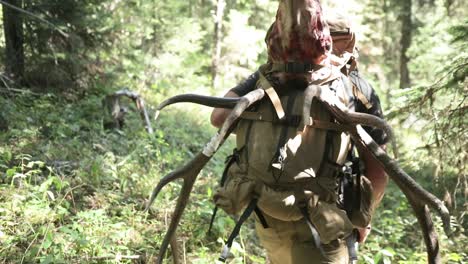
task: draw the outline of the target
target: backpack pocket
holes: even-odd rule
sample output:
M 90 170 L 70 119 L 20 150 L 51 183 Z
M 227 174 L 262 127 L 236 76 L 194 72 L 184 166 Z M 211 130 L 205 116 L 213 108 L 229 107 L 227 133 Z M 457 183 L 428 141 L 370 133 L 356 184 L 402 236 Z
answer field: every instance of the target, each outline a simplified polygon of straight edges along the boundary
M 222 209 L 227 213 L 230 214 L 237 214 L 241 212 L 248 204 L 252 200 L 255 186 L 255 182 L 247 178 L 247 165 L 234 162 L 228 169 L 227 176 L 225 184 L 217 189 L 213 197 L 215 205 Z
M 318 233 L 323 244 L 327 244 L 337 239 L 344 239 L 351 233 L 353 229 L 353 225 L 349 219 L 345 211 L 340 209 L 333 203 L 329 203 L 319 200 L 318 196 L 314 195 L 309 201 L 309 214 L 311 221 L 317 230 Z
M 352 211 L 350 215 L 350 219 L 354 226 L 362 228 L 366 227 L 370 224 L 374 209 L 372 205 L 373 201 L 373 189 L 371 183 L 369 179 L 362 175 L 359 188 L 360 188 L 360 200 L 356 205 L 358 204 L 359 208 L 352 208 Z
M 258 206 L 262 211 L 264 213 L 276 219 L 283 221 L 295 221 L 299 220 L 304 217 L 296 204 L 294 195 L 294 191 L 282 191 L 276 190 L 263 184 L 261 189 L 261 193 L 258 202 Z

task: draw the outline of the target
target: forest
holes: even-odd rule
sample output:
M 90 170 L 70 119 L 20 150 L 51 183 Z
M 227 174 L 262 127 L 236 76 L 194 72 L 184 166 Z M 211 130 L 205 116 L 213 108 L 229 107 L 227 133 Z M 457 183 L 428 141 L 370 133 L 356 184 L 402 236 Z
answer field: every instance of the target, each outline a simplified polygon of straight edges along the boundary
M 154 117 L 157 105 L 172 96 L 187 93 L 222 96 L 267 61 L 265 34 L 274 20 L 279 1 L 261 0 L 1 0 L 0 63 L 0 263 L 155 263 L 181 188 L 181 182 L 171 183 L 163 189 L 148 212 L 144 210 L 153 189 L 162 177 L 183 165 L 197 154 L 218 130 L 210 124 L 211 107 L 182 103 L 163 109 L 156 123 Z M 468 263 L 468 100 L 468 8 L 465 0 L 321 0 L 323 7 L 350 14 L 357 40 L 359 69 L 379 95 L 386 121 L 393 127 L 401 167 L 422 186 L 443 201 L 450 212 L 452 235 L 444 234 L 441 220 L 436 213 L 432 213 L 439 239 L 442 263 Z M 215 263 L 236 222 L 235 218 L 219 210 L 209 234 L 208 230 L 214 206 L 213 194 L 219 185 L 227 157 L 235 146 L 235 137 L 231 136 L 199 175 L 178 228 L 175 241 L 177 254 L 168 253 L 165 263 Z M 418 222 L 404 194 L 391 180 L 384 197 L 373 218 L 372 230 L 366 242 L 359 246 L 359 263 L 428 263 L 425 245 Z M 251 216 L 243 226 L 233 245 L 229 263 L 268 263 L 265 252 L 259 243 Z M 119 120 L 115 120 L 108 102 L 121 92 Z

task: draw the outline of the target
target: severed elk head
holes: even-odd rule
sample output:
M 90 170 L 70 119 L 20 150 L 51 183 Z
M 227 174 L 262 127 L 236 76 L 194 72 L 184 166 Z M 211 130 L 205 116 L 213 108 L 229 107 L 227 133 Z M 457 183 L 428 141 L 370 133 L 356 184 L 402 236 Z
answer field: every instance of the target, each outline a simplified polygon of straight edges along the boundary
M 385 130 L 389 135 L 393 135 L 391 128 L 385 121 L 375 116 L 362 113 L 350 112 L 329 90 L 317 85 L 310 85 L 305 92 L 305 100 L 303 113 L 304 123 L 307 123 L 311 103 L 314 98 L 320 101 L 332 114 L 338 123 L 346 127 L 354 142 L 360 148 L 369 151 L 404 193 L 412 207 L 421 227 L 427 249 L 429 263 L 440 263 L 440 257 L 438 239 L 429 211 L 429 207 L 435 210 L 441 217 L 446 234 L 450 234 L 450 218 L 448 210 L 439 199 L 424 189 L 399 167 L 398 162 L 387 155 L 372 139 L 361 126 L 368 126 L 375 127 Z M 316 64 L 331 47 L 331 40 L 327 26 L 323 19 L 319 0 L 281 0 L 279 6 L 275 22 L 270 29 L 266 39 L 270 63 L 283 63 L 297 61 Z M 232 110 L 217 133 L 211 139 L 199 153 L 182 167 L 163 177 L 155 188 L 146 207 L 147 211 L 158 194 L 165 185 L 178 179 L 183 179 L 183 184 L 171 222 L 160 248 L 158 256 L 158 263 L 162 263 L 168 247 L 173 237 L 189 198 L 193 186 L 199 173 L 224 142 L 234 128 L 240 115 L 250 106 L 265 97 L 265 93 L 260 84 L 259 88 L 239 98 L 223 98 L 189 94 L 175 96 L 161 103 L 157 109 L 156 116 L 165 107 L 175 103 L 190 102 L 218 108 L 228 108 Z
M 267 45 L 269 61 L 274 63 L 279 62 L 305 62 L 314 63 L 321 59 L 331 49 L 332 41 L 328 27 L 323 17 L 322 8 L 319 1 L 315 0 L 303 0 L 299 1 L 289 0 L 287 1 L 280 1 L 275 21 L 270 28 L 265 39 Z

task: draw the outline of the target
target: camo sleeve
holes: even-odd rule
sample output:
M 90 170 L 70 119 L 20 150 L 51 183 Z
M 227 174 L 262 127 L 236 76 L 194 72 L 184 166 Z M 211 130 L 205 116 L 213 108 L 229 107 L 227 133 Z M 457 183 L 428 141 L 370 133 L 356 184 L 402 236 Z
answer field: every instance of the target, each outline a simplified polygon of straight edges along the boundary
M 353 71 L 350 75 L 351 82 L 355 85 L 358 90 L 362 92 L 369 104 L 367 106 L 360 100 L 356 100 L 355 111 L 369 114 L 374 115 L 381 118 L 384 118 L 381 105 L 380 100 L 372 85 L 367 82 L 357 71 Z M 380 145 L 385 145 L 388 141 L 388 136 L 383 130 L 364 126 L 364 128 L 374 140 L 374 141 Z
M 257 81 L 258 81 L 259 77 L 259 72 L 257 71 L 253 73 L 249 76 L 249 77 L 241 82 L 236 86 L 230 90 L 240 96 L 242 96 L 255 89 Z

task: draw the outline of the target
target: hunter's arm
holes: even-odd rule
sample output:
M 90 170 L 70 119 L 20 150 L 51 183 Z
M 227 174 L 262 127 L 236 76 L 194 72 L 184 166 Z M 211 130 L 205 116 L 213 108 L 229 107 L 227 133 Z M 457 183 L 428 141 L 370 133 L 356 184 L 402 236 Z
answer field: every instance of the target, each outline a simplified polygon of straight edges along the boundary
M 257 71 L 252 73 L 249 77 L 240 83 L 235 87 L 229 90 L 223 97 L 238 97 L 242 96 L 255 89 L 256 84 L 259 78 L 259 72 Z M 220 128 L 226 118 L 229 114 L 231 109 L 215 108 L 211 115 L 211 124 L 216 127 Z
M 221 108 L 214 108 L 214 109 L 212 112 L 210 120 L 212 125 L 217 128 L 220 128 L 231 111 L 231 109 Z M 224 97 L 238 97 L 240 96 L 231 90 L 224 95 Z
M 366 169 L 365 170 L 364 174 L 370 181 L 373 188 L 373 201 L 372 206 L 374 211 L 377 208 L 383 198 L 385 191 L 386 186 L 388 182 L 388 177 L 380 164 L 372 155 L 368 150 L 364 149 L 359 149 L 359 155 L 364 163 Z M 367 228 L 358 228 L 359 236 L 358 243 L 364 243 L 371 230 L 371 223 Z M 380 146 L 385 150 L 385 145 Z
M 386 186 L 388 182 L 388 177 L 380 163 L 379 163 L 367 149 L 358 149 L 361 159 L 365 166 L 365 170 L 364 174 L 371 182 L 373 189 L 373 209 L 375 210 L 378 206 L 383 198 Z M 350 79 L 360 90 L 371 105 L 371 107 L 366 106 L 359 99 L 356 103 L 356 111 L 374 115 L 379 117 L 384 118 L 379 98 L 372 86 L 356 71 L 350 73 Z M 365 129 L 374 140 L 378 144 L 385 150 L 385 145 L 388 141 L 388 137 L 383 130 L 370 127 L 364 127 Z M 363 229 L 359 229 L 360 237 L 359 242 L 361 243 L 365 241 L 370 231 L 370 224 L 369 227 Z
M 376 159 L 372 155 L 368 150 L 360 150 L 359 153 L 365 165 L 366 170 L 365 171 L 365 175 L 371 182 L 373 189 L 373 198 L 374 196 L 373 206 L 374 210 L 379 205 L 384 195 L 385 189 L 388 182 L 388 177 L 385 173 L 384 169 Z M 385 145 L 382 146 L 382 148 L 385 149 Z

